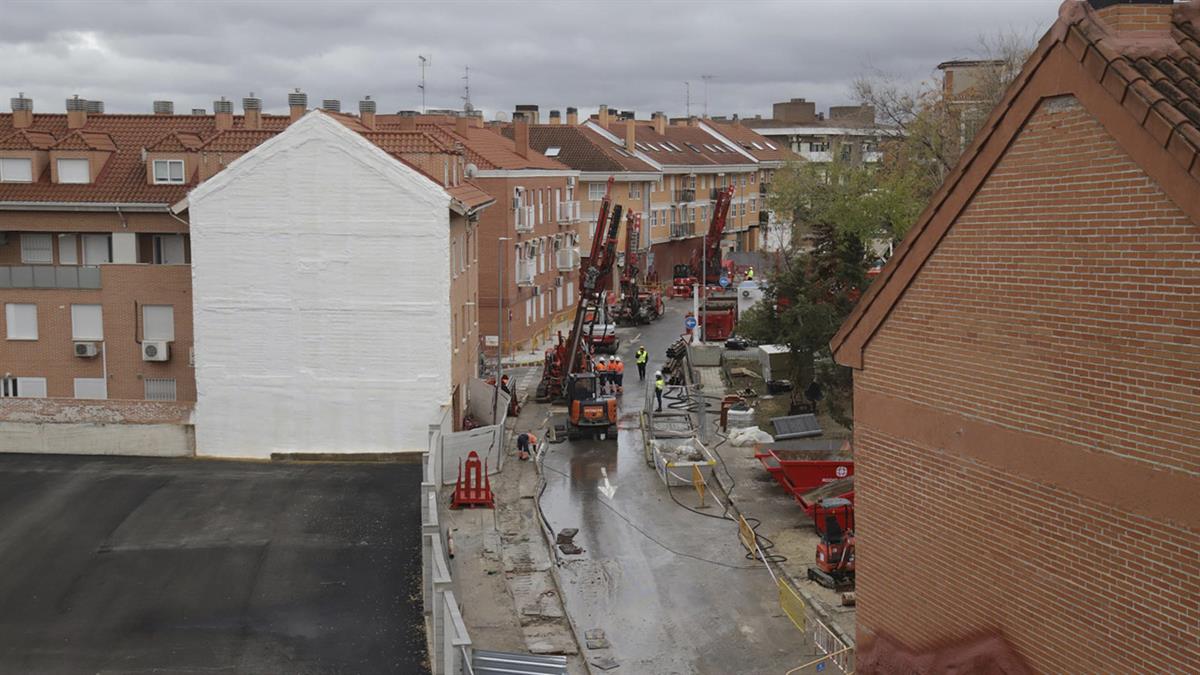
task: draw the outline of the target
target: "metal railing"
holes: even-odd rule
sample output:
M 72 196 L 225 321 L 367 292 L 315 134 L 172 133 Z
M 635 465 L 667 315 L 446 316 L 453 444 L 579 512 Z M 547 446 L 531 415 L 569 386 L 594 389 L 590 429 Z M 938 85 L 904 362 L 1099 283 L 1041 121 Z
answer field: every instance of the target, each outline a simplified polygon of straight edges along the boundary
M 558 204 L 558 208 L 557 219 L 559 223 L 572 223 L 580 221 L 580 205 L 578 201 L 563 201 Z
M 429 447 L 422 457 L 424 474 L 421 486 L 423 576 L 422 595 L 425 614 L 429 617 L 429 659 L 434 675 L 454 675 L 471 673 L 472 643 L 452 589 L 452 579 L 443 544 L 438 508 L 441 483 L 440 459 L 442 436 L 440 425 L 431 425 L 429 435 Z
M 555 255 L 555 261 L 557 270 L 561 272 L 574 270 L 579 268 L 580 262 L 580 254 L 577 248 L 572 247 L 558 250 Z
M 675 223 L 671 225 L 671 238 L 676 239 L 689 237 L 695 235 L 695 225 L 694 221 Z
M 535 261 L 531 260 L 526 262 L 519 262 L 517 266 L 517 270 L 515 278 L 517 286 L 531 286 L 535 284 L 536 269 L 536 265 Z
M 517 207 L 514 210 L 514 221 L 516 232 L 530 232 L 534 229 L 535 221 L 535 213 L 534 206 Z
M 696 189 L 681 189 L 679 190 L 675 190 L 673 196 L 675 202 L 690 202 L 695 201 L 696 195 Z
M 96 266 L 15 265 L 14 265 L 0 265 L 0 288 L 39 289 L 78 289 L 93 290 L 101 288 L 101 269 Z

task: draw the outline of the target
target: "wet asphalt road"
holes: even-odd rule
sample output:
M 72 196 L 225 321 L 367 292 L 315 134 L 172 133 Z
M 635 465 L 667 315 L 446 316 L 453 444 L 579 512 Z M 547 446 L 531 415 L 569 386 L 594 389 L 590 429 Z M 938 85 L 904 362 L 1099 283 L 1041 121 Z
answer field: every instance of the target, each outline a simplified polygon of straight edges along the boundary
M 776 588 L 764 566 L 746 559 L 734 523 L 693 514 L 676 504 L 655 472 L 645 462 L 638 419 L 655 367 L 664 363 L 666 346 L 680 335 L 690 302 L 672 301 L 664 318 L 648 326 L 622 329 L 621 357 L 627 365 L 617 441 L 578 440 L 552 445 L 545 461 L 547 486 L 541 504 L 554 531 L 573 526 L 581 530 L 575 541 L 586 550 L 582 555 L 569 557 L 561 572 L 567 609 L 579 630 L 603 629 L 612 648 L 589 653 L 591 657 L 608 654 L 620 663 L 619 673 L 708 673 L 715 674 L 784 672 L 804 653 L 801 634 L 778 609 Z M 633 353 L 643 343 L 651 354 L 646 383 L 639 383 Z M 697 496 L 691 488 L 672 488 L 678 501 L 695 507 Z M 604 468 L 616 491 L 611 501 L 600 493 Z M 721 515 L 710 499 L 707 513 Z
M 231 462 L 206 460 L 0 455 L 0 673 L 426 673 L 420 586 L 419 465 Z

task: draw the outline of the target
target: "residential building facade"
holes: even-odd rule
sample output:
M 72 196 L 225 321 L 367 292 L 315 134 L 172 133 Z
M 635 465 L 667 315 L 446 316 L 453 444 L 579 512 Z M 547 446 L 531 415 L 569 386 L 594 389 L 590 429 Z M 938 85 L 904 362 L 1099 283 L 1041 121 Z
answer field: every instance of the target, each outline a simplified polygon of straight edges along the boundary
M 1200 94 L 1191 75 L 1200 52 L 1200 15 L 1195 4 L 1069 0 L 939 192 L 831 344 L 838 362 L 854 368 L 858 672 L 911 672 L 935 662 L 947 670 L 1005 670 L 1014 662 L 1032 672 L 1200 672 L 1195 636 L 1200 556 L 1200 269 Z
M 743 124 L 809 162 L 825 163 L 837 160 L 850 163 L 873 164 L 882 160 L 881 142 L 895 132 L 875 122 L 875 109 L 869 105 L 853 106 L 832 106 L 827 114 L 816 112 L 816 103 L 802 98 L 794 98 L 789 101 L 774 104 L 774 115 L 770 120 L 758 117 L 739 120 Z

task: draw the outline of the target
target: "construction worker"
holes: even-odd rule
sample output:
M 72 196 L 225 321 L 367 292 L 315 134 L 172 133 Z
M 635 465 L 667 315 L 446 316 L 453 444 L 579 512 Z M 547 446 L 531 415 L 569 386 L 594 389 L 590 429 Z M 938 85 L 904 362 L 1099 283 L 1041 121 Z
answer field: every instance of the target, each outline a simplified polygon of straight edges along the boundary
M 606 393 L 608 381 L 608 364 L 605 357 L 601 356 L 598 360 L 595 366 L 595 371 L 597 375 L 597 395 Z
M 662 412 L 662 401 L 663 391 L 665 387 L 665 380 L 661 371 L 656 371 L 655 376 L 655 393 L 657 401 L 657 408 L 656 412 Z
M 646 372 L 646 368 L 648 361 L 648 352 L 643 344 L 639 348 L 635 354 L 635 359 L 639 374 L 639 381 L 644 381 Z
M 745 281 L 754 281 L 754 269 L 751 265 L 747 270 L 745 274 Z
M 618 355 L 618 357 L 614 357 L 615 367 L 612 373 L 613 380 L 616 392 L 621 394 L 623 391 L 623 375 L 624 367 L 623 362 Z
M 517 455 L 519 460 L 528 460 L 531 447 L 536 447 L 536 438 L 531 432 L 525 432 L 517 436 Z

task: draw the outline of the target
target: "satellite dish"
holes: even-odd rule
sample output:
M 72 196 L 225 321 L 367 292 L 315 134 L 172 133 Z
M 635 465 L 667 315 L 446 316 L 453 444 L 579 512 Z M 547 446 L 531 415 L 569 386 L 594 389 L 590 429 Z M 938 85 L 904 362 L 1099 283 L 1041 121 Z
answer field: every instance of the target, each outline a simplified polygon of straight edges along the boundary
M 465 168 L 465 174 L 467 178 L 473 178 L 477 176 L 478 171 L 478 167 L 473 163 L 468 163 Z
M 497 111 L 494 116 L 494 120 L 498 122 L 509 122 L 508 114 L 503 111 Z

